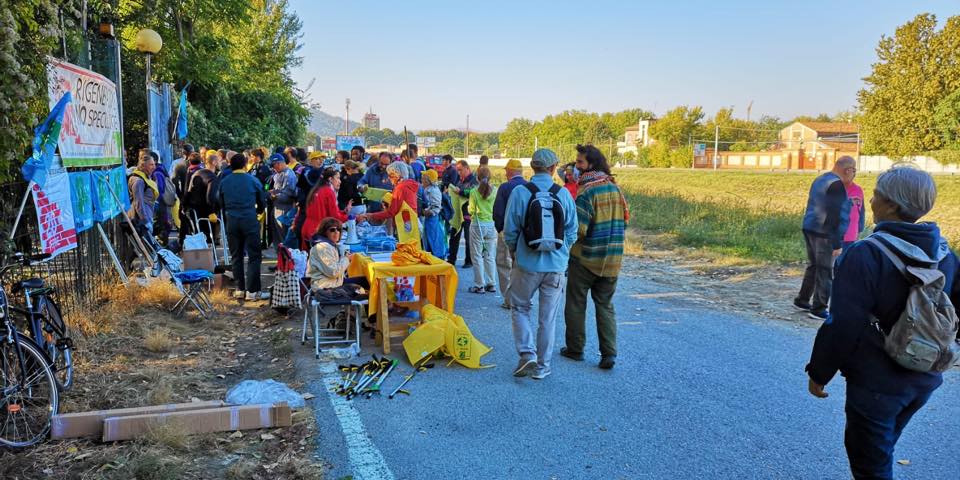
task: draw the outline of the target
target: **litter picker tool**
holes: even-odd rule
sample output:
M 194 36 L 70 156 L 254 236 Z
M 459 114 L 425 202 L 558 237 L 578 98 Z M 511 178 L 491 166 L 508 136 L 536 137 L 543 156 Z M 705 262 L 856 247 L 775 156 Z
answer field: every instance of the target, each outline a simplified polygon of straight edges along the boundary
M 389 394 L 388 398 L 393 399 L 396 395 L 420 370 L 428 368 L 429 367 L 424 366 L 433 358 L 433 354 L 431 354 L 426 357 L 420 362 L 419 366 L 415 366 L 414 371 L 410 375 L 406 376 L 402 382 Z
M 399 361 L 395 359 L 390 362 L 390 364 L 387 369 L 379 378 L 374 384 L 367 388 L 365 392 L 368 399 L 372 397 L 373 393 L 380 394 L 382 384 L 387 377 L 393 370 Z

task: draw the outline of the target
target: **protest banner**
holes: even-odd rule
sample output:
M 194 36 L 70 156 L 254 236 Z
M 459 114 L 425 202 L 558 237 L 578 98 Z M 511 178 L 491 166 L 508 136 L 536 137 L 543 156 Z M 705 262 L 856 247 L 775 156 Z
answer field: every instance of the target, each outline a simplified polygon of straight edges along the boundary
M 96 222 L 105 222 L 124 211 L 130 208 L 129 192 L 127 187 L 125 171 L 123 167 L 117 167 L 110 170 L 98 170 L 90 171 L 93 188 L 93 217 Z M 114 192 L 119 199 L 121 204 L 117 203 Z
M 361 136 L 356 136 L 336 135 L 336 149 L 339 150 L 350 151 L 354 146 L 358 146 L 365 147 L 365 137 Z
M 51 110 L 67 91 L 72 94 L 72 101 L 67 105 L 59 138 L 59 146 L 63 166 L 68 167 L 107 166 L 121 163 L 122 149 L 121 128 L 116 85 L 102 75 L 84 68 L 50 57 L 47 64 L 48 82 L 48 92 Z
M 70 190 L 74 221 L 76 232 L 80 233 L 92 227 L 95 223 L 93 213 L 94 205 L 92 191 L 92 179 L 90 171 L 69 172 L 70 184 Z
M 39 226 L 41 247 L 43 253 L 49 254 L 51 258 L 77 247 L 77 234 L 74 223 L 70 187 L 70 178 L 58 159 L 56 159 L 47 174 L 45 185 L 41 187 L 35 183 L 31 183 L 32 192 Z

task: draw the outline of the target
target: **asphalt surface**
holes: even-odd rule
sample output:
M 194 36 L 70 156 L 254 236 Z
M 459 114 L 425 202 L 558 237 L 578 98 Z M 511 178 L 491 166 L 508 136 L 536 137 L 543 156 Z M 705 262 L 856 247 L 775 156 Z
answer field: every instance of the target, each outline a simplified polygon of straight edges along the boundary
M 850 479 L 842 441 L 844 382 L 839 376 L 827 388 L 829 399 L 815 399 L 807 393 L 804 369 L 816 330 L 796 324 L 729 312 L 665 288 L 639 274 L 622 274 L 615 299 L 619 322 L 617 367 L 611 371 L 599 371 L 596 335 L 591 329 L 592 309 L 588 314 L 587 361 L 577 362 L 558 356 L 564 333 L 562 317 L 558 323 L 553 375 L 542 381 L 510 376 L 517 361 L 508 311 L 499 309 L 500 297 L 466 293 L 473 272 L 462 269 L 456 311 L 464 316 L 476 337 L 494 349 L 483 361 L 497 367 L 474 371 L 440 362 L 408 383 L 410 397 L 362 399 L 346 402 L 333 398 L 324 390 L 323 371 L 329 372 L 333 363 L 315 361 L 305 346 L 299 364 L 315 398 L 310 402 L 318 421 L 317 455 L 330 466 L 327 478 L 471 479 L 759 478 Z M 897 447 L 896 460 L 909 460 L 909 465 L 895 465 L 895 475 L 903 479 L 960 479 L 960 375 L 955 369 L 907 428 Z M 406 360 L 384 385 L 392 389 L 411 368 Z M 379 351 L 366 344 L 360 362 Z M 399 343 L 392 356 L 405 359 Z

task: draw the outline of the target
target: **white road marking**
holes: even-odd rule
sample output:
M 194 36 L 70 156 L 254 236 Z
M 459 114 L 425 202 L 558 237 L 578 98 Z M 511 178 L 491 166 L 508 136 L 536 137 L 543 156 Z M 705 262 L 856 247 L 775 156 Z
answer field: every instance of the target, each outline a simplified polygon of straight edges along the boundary
M 354 480 L 393 480 L 394 476 L 385 461 L 381 453 L 368 437 L 359 413 L 350 402 L 330 389 L 342 381 L 336 363 L 327 361 L 320 364 L 320 370 L 323 374 L 322 380 L 324 389 L 327 393 L 345 438 L 349 460 Z

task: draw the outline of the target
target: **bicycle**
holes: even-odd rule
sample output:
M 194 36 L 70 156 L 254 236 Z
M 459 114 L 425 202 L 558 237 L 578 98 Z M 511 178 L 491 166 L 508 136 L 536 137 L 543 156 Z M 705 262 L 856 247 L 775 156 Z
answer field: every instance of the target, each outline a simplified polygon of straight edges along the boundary
M 53 287 L 46 286 L 44 280 L 39 278 L 29 278 L 15 283 L 10 287 L 13 295 L 23 292 L 23 308 L 13 305 L 9 305 L 10 310 L 24 319 L 29 335 L 47 356 L 59 387 L 62 391 L 69 390 L 73 382 L 73 364 L 72 360 L 73 342 L 69 335 L 69 329 L 63 319 L 60 307 L 50 296 L 56 291 Z M 47 258 L 47 255 L 33 258 Z M 29 266 L 31 262 L 27 261 L 25 265 Z
M 3 276 L 11 269 L 19 264 L 30 265 L 39 258 L 30 258 L 16 253 L 19 262 L 0 267 L 0 348 L 0 445 L 15 448 L 20 448 L 34 445 L 45 439 L 50 428 L 53 415 L 57 413 L 59 405 L 59 388 L 46 354 L 33 340 L 18 331 L 9 311 L 8 296 L 2 284 Z

